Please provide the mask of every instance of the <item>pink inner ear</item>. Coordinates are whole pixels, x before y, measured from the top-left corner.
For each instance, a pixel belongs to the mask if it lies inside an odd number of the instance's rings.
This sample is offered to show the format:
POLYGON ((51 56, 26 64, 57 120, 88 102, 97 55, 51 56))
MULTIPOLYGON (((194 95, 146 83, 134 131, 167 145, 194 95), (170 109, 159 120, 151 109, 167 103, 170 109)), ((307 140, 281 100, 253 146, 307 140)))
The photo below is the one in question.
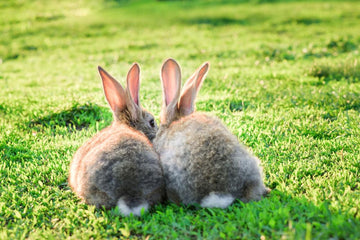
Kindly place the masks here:
POLYGON ((100 67, 98 67, 99 72, 102 79, 105 96, 113 112, 116 113, 119 111, 121 111, 126 108, 126 95, 124 90, 120 84, 119 82, 118 82, 110 75, 104 70, 100 67))
POLYGON ((194 85, 189 85, 182 93, 181 98, 180 96, 179 106, 178 106, 181 112, 184 116, 186 116, 190 114, 194 111, 194 103, 196 95, 196 90, 194 85))
POLYGON ((172 101, 173 101, 177 94, 179 87, 180 77, 180 71, 179 67, 175 61, 170 59, 165 62, 163 66, 161 75, 162 77, 163 88, 165 96, 165 103, 167 107, 172 101))
POLYGON ((204 79, 204 75, 207 73, 209 66, 208 62, 207 64, 206 62, 201 68, 199 71, 196 81, 196 88, 197 92, 199 90, 199 86, 200 86, 204 79))
POLYGON ((127 85, 130 92, 131 96, 134 101, 136 105, 139 105, 139 96, 140 78, 140 69, 138 65, 138 64, 135 63, 129 71, 127 79, 127 85))
POLYGON ((184 85, 184 89, 181 95, 179 103, 179 108, 181 112, 184 116, 191 114, 194 110, 194 105, 196 96, 207 72, 209 67, 209 63, 205 63, 192 75, 184 85))

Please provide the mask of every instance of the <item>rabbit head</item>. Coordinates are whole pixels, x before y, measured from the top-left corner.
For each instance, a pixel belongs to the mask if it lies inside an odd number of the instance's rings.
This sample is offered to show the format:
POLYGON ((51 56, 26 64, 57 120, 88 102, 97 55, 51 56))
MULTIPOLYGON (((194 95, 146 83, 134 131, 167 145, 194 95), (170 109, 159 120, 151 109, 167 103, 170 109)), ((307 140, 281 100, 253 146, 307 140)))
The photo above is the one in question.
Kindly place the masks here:
POLYGON ((156 134, 158 128, 154 119, 153 115, 141 107, 139 99, 140 77, 140 68, 138 64, 134 63, 130 69, 127 75, 127 86, 126 90, 122 87, 120 83, 116 80, 109 74, 99 66, 98 69, 102 80, 104 92, 107 101, 113 113, 114 122, 119 122, 127 125, 145 134, 149 140, 153 140, 156 134))
POLYGON ((197 94, 200 89, 204 79, 209 69, 209 63, 207 62, 200 66, 186 82, 183 87, 181 94, 180 95, 181 81, 181 72, 180 67, 175 60, 170 58, 165 61, 161 69, 160 76, 162 85, 163 93, 163 103, 161 111, 160 120, 161 125, 168 125, 182 117, 189 115, 194 112, 195 108, 194 104, 197 94))

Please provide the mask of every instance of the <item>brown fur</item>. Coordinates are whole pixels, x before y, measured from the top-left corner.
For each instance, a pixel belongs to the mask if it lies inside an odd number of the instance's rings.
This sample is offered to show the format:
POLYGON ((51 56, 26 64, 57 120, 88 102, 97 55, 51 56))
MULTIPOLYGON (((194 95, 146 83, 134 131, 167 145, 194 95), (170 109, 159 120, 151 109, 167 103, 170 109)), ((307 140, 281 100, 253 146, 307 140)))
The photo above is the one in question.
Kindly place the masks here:
MULTIPOLYGON (((163 175, 157 153, 154 150, 151 141, 155 136, 158 128, 155 123, 152 126, 149 122, 154 119, 151 114, 140 107, 137 98, 136 105, 131 96, 131 90, 134 97, 138 93, 138 89, 124 90, 119 83, 103 70, 99 68, 103 80, 104 88, 107 99, 114 114, 114 121, 112 125, 102 130, 78 149, 70 166, 69 183, 73 191, 82 199, 87 203, 100 207, 110 208, 115 206, 121 197, 129 208, 135 207, 145 202, 149 204, 150 206, 161 201, 165 193, 163 175)), ((139 81, 139 69, 132 70, 138 66, 134 65, 128 75, 128 86, 130 80, 139 81)), ((138 87, 140 82, 136 82, 133 86, 138 87)))
POLYGON ((99 207, 104 206, 108 208, 115 206, 120 197, 124 195, 129 196, 129 205, 139 200, 144 200, 148 201, 152 204, 161 201, 163 183, 162 174, 157 154, 153 150, 151 142, 144 135, 122 123, 114 122, 112 125, 104 129, 83 145, 76 153, 70 167, 70 175, 69 179, 70 185, 74 192, 87 203, 99 207), (72 175, 77 176, 71 180, 72 175), (160 194, 153 194, 157 192, 160 194))

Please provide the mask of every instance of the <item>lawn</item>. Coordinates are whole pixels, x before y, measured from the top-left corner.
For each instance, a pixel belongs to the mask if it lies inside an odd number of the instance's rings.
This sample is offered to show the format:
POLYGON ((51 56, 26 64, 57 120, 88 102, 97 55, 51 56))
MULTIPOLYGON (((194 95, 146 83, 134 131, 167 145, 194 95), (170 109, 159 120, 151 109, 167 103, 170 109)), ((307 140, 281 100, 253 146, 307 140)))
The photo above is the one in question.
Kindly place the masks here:
POLYGON ((166 239, 360 239, 360 7, 358 1, 223 1, 217 0, 199 1, 139 1, 84 0, 80 1, 8 0, 0 3, 0 239, 101 239, 105 238, 166 239), (97 66, 101 66, 123 83, 129 67, 136 61, 141 65, 142 82, 140 93, 141 104, 158 118, 162 99, 159 72, 163 60, 172 56, 182 65, 183 81, 206 60, 212 65, 198 97, 197 109, 219 117, 228 127, 262 162, 265 184, 273 189, 269 197, 258 202, 244 203, 238 201, 226 209, 203 209, 198 206, 159 205, 140 217, 121 217, 116 210, 101 210, 81 203, 72 192, 67 182, 70 161, 77 148, 98 131, 111 123, 112 116, 104 98, 97 66))

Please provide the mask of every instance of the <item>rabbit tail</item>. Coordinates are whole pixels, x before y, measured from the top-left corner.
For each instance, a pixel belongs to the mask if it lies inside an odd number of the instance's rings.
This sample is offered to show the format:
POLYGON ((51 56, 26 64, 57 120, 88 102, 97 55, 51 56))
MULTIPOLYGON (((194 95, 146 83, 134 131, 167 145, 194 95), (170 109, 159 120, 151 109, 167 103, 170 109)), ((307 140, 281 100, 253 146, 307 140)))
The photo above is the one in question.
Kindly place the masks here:
POLYGON ((202 207, 206 207, 213 208, 213 207, 218 208, 225 208, 232 204, 235 199, 231 194, 225 194, 221 193, 211 192, 210 194, 202 199, 200 204, 202 207))
POLYGON ((136 216, 140 216, 143 208, 144 213, 145 212, 148 211, 149 207, 150 207, 149 203, 145 200, 142 200, 133 202, 127 201, 127 199, 126 197, 122 197, 118 200, 117 205, 122 215, 127 216, 129 216, 131 213, 136 216))

